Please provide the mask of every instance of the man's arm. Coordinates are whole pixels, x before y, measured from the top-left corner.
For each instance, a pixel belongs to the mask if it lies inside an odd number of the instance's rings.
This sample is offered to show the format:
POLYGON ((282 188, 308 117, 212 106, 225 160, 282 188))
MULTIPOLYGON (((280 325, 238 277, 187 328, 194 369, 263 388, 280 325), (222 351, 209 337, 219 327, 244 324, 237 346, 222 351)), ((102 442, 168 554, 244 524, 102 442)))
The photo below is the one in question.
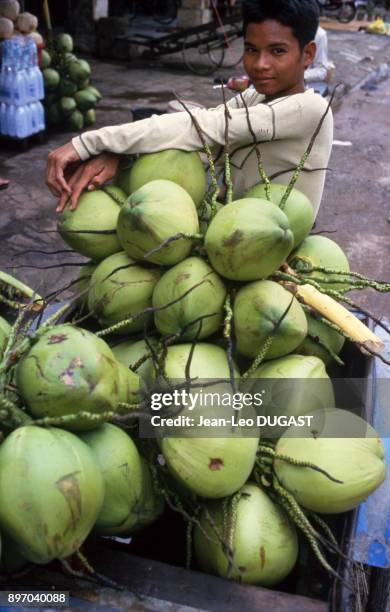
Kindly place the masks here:
MULTIPOLYGON (((68 157, 74 155, 79 159, 86 160, 105 151, 118 154, 147 153, 173 148, 189 151, 202 150, 202 144, 191 117, 187 112, 150 117, 142 121, 90 131, 74 139, 71 145, 65 145, 50 155, 49 161, 56 171, 53 175, 56 182, 59 174, 65 169, 68 157)), ((270 105, 258 103, 252 106, 248 106, 260 97, 256 94, 247 93, 248 109, 231 107, 237 103, 229 104, 229 144, 233 146, 245 145, 252 142, 252 136, 248 126, 247 112, 253 130, 258 141, 265 141, 298 138, 309 129, 313 131, 318 123, 321 112, 326 107, 326 103, 321 97, 302 93, 275 100, 270 105)), ((197 110, 193 113, 207 143, 211 148, 225 145, 225 107, 221 105, 213 110, 197 110)), ((47 184, 52 186, 48 177, 47 184)), ((59 183, 53 183, 58 188, 59 183)))

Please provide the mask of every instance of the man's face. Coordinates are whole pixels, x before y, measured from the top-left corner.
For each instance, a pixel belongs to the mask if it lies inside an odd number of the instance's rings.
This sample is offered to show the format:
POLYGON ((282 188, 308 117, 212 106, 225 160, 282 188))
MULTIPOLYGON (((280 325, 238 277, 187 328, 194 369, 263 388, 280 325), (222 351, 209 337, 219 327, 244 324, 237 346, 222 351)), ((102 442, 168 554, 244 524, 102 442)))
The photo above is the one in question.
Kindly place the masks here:
POLYGON ((244 63, 245 69, 257 92, 265 95, 267 100, 304 91, 304 69, 312 63, 315 53, 315 43, 310 43, 301 51, 298 41, 295 37, 291 28, 275 20, 266 20, 260 23, 249 23, 245 35, 245 44, 244 63))

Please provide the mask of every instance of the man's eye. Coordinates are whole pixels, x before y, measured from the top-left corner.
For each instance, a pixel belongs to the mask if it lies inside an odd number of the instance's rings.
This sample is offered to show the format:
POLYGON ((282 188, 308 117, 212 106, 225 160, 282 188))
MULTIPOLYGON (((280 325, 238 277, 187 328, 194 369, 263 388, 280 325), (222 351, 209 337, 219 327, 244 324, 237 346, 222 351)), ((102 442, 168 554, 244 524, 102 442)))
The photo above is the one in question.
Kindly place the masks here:
POLYGON ((285 53, 285 49, 283 48, 274 48, 272 51, 274 55, 283 55, 281 54, 285 53))
POLYGON ((257 50, 252 47, 245 47, 245 53, 255 53, 256 51, 257 50))

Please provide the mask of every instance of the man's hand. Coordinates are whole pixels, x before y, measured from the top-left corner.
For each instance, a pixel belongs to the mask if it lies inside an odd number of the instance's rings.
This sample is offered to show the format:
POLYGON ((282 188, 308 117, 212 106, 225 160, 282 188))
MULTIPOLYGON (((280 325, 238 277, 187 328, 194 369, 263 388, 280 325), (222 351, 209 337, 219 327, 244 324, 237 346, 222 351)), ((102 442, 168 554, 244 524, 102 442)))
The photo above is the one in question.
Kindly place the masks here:
POLYGON ((64 177, 64 172, 68 165, 74 162, 79 162, 80 160, 79 156, 72 144, 73 143, 68 143, 49 153, 48 158, 48 162, 46 172, 46 184, 55 196, 60 197, 64 191, 70 195, 71 193, 71 189, 64 177))
POLYGON ((78 200, 82 192, 86 189, 90 191, 102 185, 115 176, 120 158, 117 154, 105 152, 81 164, 72 175, 68 182, 70 191, 62 191, 56 211, 61 213, 70 199, 70 211, 76 210, 78 200))

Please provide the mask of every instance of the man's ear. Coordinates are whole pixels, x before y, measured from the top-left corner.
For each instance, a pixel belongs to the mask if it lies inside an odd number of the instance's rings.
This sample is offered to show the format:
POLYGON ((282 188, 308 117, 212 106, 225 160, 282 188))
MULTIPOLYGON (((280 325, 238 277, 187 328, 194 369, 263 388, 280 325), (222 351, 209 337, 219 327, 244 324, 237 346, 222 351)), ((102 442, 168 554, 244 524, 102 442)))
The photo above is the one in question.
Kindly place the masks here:
POLYGON ((305 46, 303 52, 305 69, 313 63, 317 48, 316 44, 313 40, 305 46))

